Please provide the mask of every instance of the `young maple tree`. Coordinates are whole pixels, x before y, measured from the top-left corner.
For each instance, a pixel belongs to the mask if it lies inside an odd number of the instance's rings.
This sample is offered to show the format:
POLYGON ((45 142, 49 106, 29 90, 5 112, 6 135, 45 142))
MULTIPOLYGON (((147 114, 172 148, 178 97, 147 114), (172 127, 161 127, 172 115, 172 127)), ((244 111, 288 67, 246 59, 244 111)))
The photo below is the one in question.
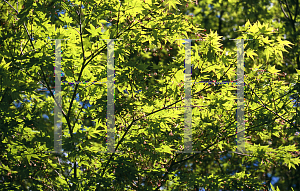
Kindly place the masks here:
MULTIPOLYGON (((292 43, 273 36, 274 30, 265 24, 247 22, 241 30, 240 39, 256 39, 251 42, 245 40, 245 141, 245 148, 249 153, 235 152, 236 122, 236 85, 232 84, 219 85, 193 82, 208 81, 232 81, 236 80, 237 49, 222 49, 221 37, 214 31, 205 32, 192 22, 192 18, 178 10, 177 5, 191 3, 187 1, 170 0, 165 2, 152 0, 112 1, 90 0, 76 1, 36 1, 4 1, 2 8, 7 11, 1 12, 1 94, 0 106, 1 148, 1 164, 0 169, 3 189, 42 190, 157 190, 187 190, 203 188, 210 190, 265 189, 264 180, 256 178, 261 176, 265 169, 275 165, 285 164, 290 168, 299 164, 299 146, 293 142, 298 137, 292 136, 299 130, 298 111, 289 98, 289 95, 299 96, 299 88, 278 78, 280 71, 274 66, 282 63, 282 53, 292 43), (107 84, 75 83, 84 82, 106 81, 107 75, 107 43, 105 39, 114 39, 115 105, 115 153, 107 153, 107 84), (54 150, 54 115, 53 108, 55 103, 54 50, 55 43, 54 39, 68 39, 61 42, 62 58, 61 63, 62 81, 70 82, 61 85, 63 125, 62 144, 63 154, 49 152, 54 150), (199 153, 177 153, 184 150, 185 74, 185 47, 182 39, 200 39, 191 43, 192 83, 192 124, 193 150, 199 153), (261 161, 264 165, 256 165, 255 161, 261 161), (38 91, 43 87, 48 91, 38 91)), ((294 84, 299 83, 299 72, 290 79, 294 84)))

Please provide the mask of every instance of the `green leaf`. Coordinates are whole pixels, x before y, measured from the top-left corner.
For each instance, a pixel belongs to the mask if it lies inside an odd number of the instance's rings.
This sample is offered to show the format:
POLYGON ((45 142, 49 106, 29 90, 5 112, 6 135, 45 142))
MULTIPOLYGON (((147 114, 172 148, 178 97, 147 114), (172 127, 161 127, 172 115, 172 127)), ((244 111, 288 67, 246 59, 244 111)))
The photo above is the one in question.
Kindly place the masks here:
POLYGON ((280 191, 279 187, 277 185, 276 190, 274 187, 271 183, 270 184, 272 191, 280 191))
POLYGON ((276 74, 282 70, 278 70, 274 67, 276 66, 271 66, 269 65, 267 70, 271 73, 274 74, 276 74))
POLYGON ((175 0, 168 0, 166 4, 168 5, 170 11, 173 7, 176 11, 178 9, 176 5, 178 5, 176 4, 183 5, 179 2, 181 1, 175 0))
POLYGON ((101 27, 98 27, 96 30, 95 28, 91 23, 90 25, 90 29, 85 29, 92 34, 92 37, 94 37, 99 35, 101 31, 101 27))
MULTIPOLYGON (((274 52, 273 48, 269 47, 266 47, 264 51, 264 52, 266 56, 266 61, 268 62, 270 57, 273 53, 274 52)), ((276 49, 275 52, 276 54, 276 49)))
POLYGON ((10 66, 10 63, 12 62, 6 63, 6 62, 4 58, 4 56, 1 61, 0 68, 0 69, 4 70, 8 70, 10 66))
POLYGON ((70 16, 69 18, 67 11, 65 14, 61 14, 61 16, 59 18, 60 20, 67 23, 68 24, 72 23, 73 21, 73 20, 70 16))
POLYGON ((254 59, 253 55, 254 56, 259 56, 253 51, 255 50, 250 50, 252 49, 246 51, 247 56, 249 56, 253 61, 254 59))
POLYGON ((163 152, 171 154, 173 154, 172 151, 176 151, 177 150, 170 148, 172 147, 169 147, 174 145, 168 145, 170 146, 165 145, 163 145, 159 148, 156 148, 154 149, 160 152, 163 152))

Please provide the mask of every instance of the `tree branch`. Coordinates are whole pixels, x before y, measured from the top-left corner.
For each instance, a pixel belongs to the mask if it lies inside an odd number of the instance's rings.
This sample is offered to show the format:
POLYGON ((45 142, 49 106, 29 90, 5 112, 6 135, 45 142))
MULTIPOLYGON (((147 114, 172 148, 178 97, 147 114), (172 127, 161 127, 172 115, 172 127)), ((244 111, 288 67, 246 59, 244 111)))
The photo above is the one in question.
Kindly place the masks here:
POLYGON ((283 12, 287 19, 288 18, 289 20, 289 18, 284 9, 282 5, 282 4, 281 0, 279 0, 280 5, 283 12))
MULTIPOLYGON (((81 43, 83 54, 83 62, 81 68, 81 70, 79 74, 77 82, 78 80, 79 82, 82 75, 84 69, 86 65, 85 66, 86 59, 84 53, 83 43, 82 34, 82 30, 81 15, 80 17, 81 13, 81 9, 80 7, 80 12, 79 16, 80 22, 80 33, 81 43)), ((75 96, 77 95, 77 91, 79 86, 79 84, 77 84, 76 83, 75 88, 71 101, 68 111, 67 116, 69 118, 71 114, 71 110, 73 105, 74 99, 75 101, 75 96)), ((73 134, 73 129, 71 129, 70 134, 73 134)))
MULTIPOLYGON (((117 27, 116 33, 118 34, 119 26, 119 17, 121 5, 121 4, 120 2, 119 11, 118 9, 118 14, 117 27)), ((116 36, 117 36, 117 35, 116 34, 116 36)))
POLYGON ((299 4, 299 0, 296 0, 296 8, 295 13, 294 22, 296 22, 296 19, 298 15, 299 4))
MULTIPOLYGON (((261 98, 256 94, 250 86, 248 86, 255 95, 259 98, 261 103, 257 103, 261 105, 268 110, 279 117, 283 120, 288 123, 299 131, 300 131, 300 129, 294 125, 292 124, 286 119, 277 113, 268 108, 263 102, 261 98)), ((248 85, 246 82, 244 83, 247 85, 248 85)))
POLYGON ((7 90, 7 86, 4 91, 4 93, 1 99, 0 104, 1 104, 4 99, 4 95, 5 97, 7 90))
POLYGON ((53 92, 52 92, 50 87, 47 81, 46 82, 46 77, 42 67, 42 64, 40 67, 42 71, 42 74, 48 90, 49 90, 50 94, 53 98, 57 105, 61 110, 63 115, 65 118, 67 122, 67 123, 70 133, 71 138, 74 136, 71 133, 72 128, 69 117, 67 116, 62 107, 62 105, 59 105, 57 101, 54 96, 53 92))
POLYGON ((288 4, 287 0, 285 0, 285 4, 286 4, 289 15, 291 20, 293 20, 291 12, 288 4))
POLYGON ((4 0, 9 6, 15 10, 15 12, 17 12, 18 14, 18 12, 10 3, 5 0, 4 0))
MULTIPOLYGON (((167 174, 172 171, 174 171, 170 169, 174 166, 174 165, 179 164, 179 165, 175 170, 179 168, 179 167, 183 165, 183 161, 184 162, 193 158, 201 154, 202 152, 206 152, 208 149, 216 144, 218 144, 218 142, 214 142, 216 143, 213 143, 209 145, 205 148, 201 150, 201 153, 197 153, 180 161, 175 162, 168 168, 167 172, 164 177, 166 177, 167 174)), ((238 132, 234 134, 229 136, 225 136, 225 137, 219 140, 220 141, 222 141, 228 138, 230 138, 237 135, 237 134, 241 132, 238 132)), ((252 126, 244 130, 245 131, 249 131, 249 130, 254 128, 268 123, 269 122, 265 122, 265 123, 257 125, 258 126, 252 126)), ((252 157, 251 155, 243 154, 244 153, 232 152, 234 153, 245 156, 252 157)), ((233 122, 234 124, 234 121, 232 122, 228 125, 227 124, 227 129, 233 122)), ((158 190, 162 185, 158 187, 155 189, 158 190)), ((217 152, 219 153, 223 153, 226 151, 221 151, 223 152, 217 152)), ((278 118, 273 119, 275 120, 278 118)))
MULTIPOLYGON (((23 25, 25 29, 30 40, 32 46, 34 50, 35 50, 34 46, 32 42, 32 38, 30 38, 30 35, 27 28, 25 24, 25 23, 24 21, 23 25)), ((14 9, 17 14, 19 14, 19 13, 10 3, 5 0, 4 1, 14 9)))
MULTIPOLYGON (((81 4, 81 6, 79 11, 80 11, 79 15, 79 19, 80 23, 79 24, 80 28, 80 32, 81 44, 83 56, 84 61, 85 63, 86 58, 85 57, 85 51, 83 45, 82 30, 82 24, 81 19, 82 7, 81 9, 82 5, 82 1, 81 4)), ((84 63, 82 64, 84 65, 84 63)))
MULTIPOLYGON (((295 23, 297 15, 296 14, 293 20, 292 15, 292 14, 288 4, 287 1, 288 0, 285 0, 287 6, 288 12, 290 16, 290 19, 289 19, 293 29, 295 35, 296 32, 295 23)), ((294 40, 296 40, 296 38, 294 35, 294 40)))
POLYGON ((218 158, 216 156, 215 158, 218 164, 220 169, 221 169, 221 173, 224 174, 225 174, 222 167, 221 166, 221 165, 218 158))

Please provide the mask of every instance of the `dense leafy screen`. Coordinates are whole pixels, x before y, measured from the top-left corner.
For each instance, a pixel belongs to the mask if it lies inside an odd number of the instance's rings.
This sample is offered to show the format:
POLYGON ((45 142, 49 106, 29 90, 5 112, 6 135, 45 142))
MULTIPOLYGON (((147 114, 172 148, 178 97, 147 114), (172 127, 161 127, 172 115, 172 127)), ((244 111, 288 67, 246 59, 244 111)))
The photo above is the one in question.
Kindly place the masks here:
POLYGON ((236 84, 192 83, 192 112, 193 150, 202 153, 175 153, 184 149, 184 71, 185 47, 181 39, 200 39, 192 42, 191 50, 192 78, 193 82, 210 81, 216 82, 236 80, 237 48, 222 48, 222 38, 215 30, 206 31, 195 24, 192 17, 184 14, 182 6, 196 4, 191 2, 171 0, 164 2, 148 0, 142 1, 131 1, 25 1, 5 1, 1 4, 2 8, 1 19, 2 24, 1 33, 1 165, 2 189, 43 190, 106 190, 187 190, 203 188, 213 190, 266 189, 266 182, 259 178, 269 168, 284 165, 291 169, 300 163, 299 157, 296 131, 300 132, 298 111, 289 96, 298 101, 299 95, 299 71, 286 77, 278 68, 283 65, 283 55, 293 44, 279 36, 271 25, 247 21, 244 26, 239 28, 239 35, 236 39, 255 39, 244 43, 245 57, 245 146, 248 153, 227 153, 235 150, 236 126, 236 84), (107 123, 107 87, 106 83, 92 84, 79 83, 69 84, 73 82, 104 82, 107 77, 107 41, 99 39, 123 39, 114 41, 115 93, 115 148, 119 153, 102 153, 98 151, 106 151, 107 123), (62 148, 66 151, 62 154, 46 152, 54 150, 54 91, 55 41, 50 39, 69 39, 61 42, 62 68, 62 92, 62 119, 63 128, 62 148))

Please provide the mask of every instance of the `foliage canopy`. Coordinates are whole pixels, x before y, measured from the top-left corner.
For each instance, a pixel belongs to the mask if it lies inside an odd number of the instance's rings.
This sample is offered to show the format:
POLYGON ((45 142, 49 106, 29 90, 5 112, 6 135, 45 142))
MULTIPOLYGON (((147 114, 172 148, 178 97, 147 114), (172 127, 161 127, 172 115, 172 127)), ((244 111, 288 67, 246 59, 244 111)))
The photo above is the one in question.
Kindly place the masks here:
POLYGON ((202 187, 210 190, 263 189, 267 186, 262 179, 256 178, 262 176, 266 169, 279 165, 286 165, 290 170, 300 163, 296 132, 299 131, 299 112, 289 97, 299 98, 299 70, 288 79, 276 68, 283 64, 283 53, 294 45, 290 42, 274 36, 275 30, 267 24, 246 22, 244 27, 240 27, 239 39, 253 39, 253 41, 245 41, 245 90, 246 150, 251 153, 227 153, 235 150, 236 122, 236 86, 231 84, 216 85, 216 84, 193 83, 192 89, 193 121, 193 150, 203 152, 194 154, 175 153, 183 150, 184 102, 184 70, 185 48, 179 39, 200 39, 192 42, 191 61, 193 65, 192 80, 197 81, 234 81, 236 77, 236 48, 222 49, 222 38, 214 31, 206 32, 193 22, 193 18, 179 11, 176 6, 191 3, 187 1, 170 0, 163 2, 154 0, 108 1, 93 0, 85 1, 40 1, 6 1, 1 6, 6 12, 1 12, 1 63, 0 70, 1 88, 0 113, 1 143, 0 147, 2 184, 2 189, 43 190, 158 190, 162 187, 166 190, 189 190, 202 187), (106 41, 98 39, 123 39, 115 42, 114 50, 115 80, 115 100, 116 150, 122 153, 98 153, 106 150, 106 120, 107 88, 105 84, 62 84, 63 136, 63 149, 69 153, 62 154, 45 153, 54 150, 53 122, 54 118, 53 108, 54 104, 54 42, 48 39, 69 39, 62 42, 62 81, 72 82, 77 81, 105 81, 107 68, 106 41), (45 87, 47 91, 36 91, 45 87), (58 15, 64 9, 64 14, 58 15))

